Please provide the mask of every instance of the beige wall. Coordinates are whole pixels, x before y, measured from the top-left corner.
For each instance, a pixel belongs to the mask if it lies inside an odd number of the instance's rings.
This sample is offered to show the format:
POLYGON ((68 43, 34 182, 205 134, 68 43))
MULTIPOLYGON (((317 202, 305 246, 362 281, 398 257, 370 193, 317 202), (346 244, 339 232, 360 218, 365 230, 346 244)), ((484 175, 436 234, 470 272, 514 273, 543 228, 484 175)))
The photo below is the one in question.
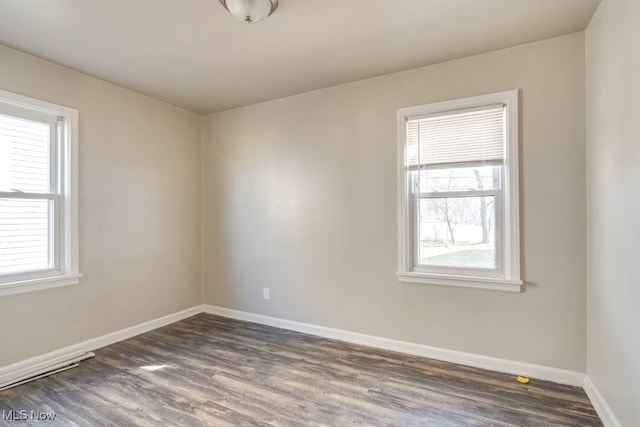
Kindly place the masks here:
POLYGON ((205 120, 204 153, 205 303, 427 345, 579 371, 586 370, 585 175, 584 40, 583 33, 353 83, 210 115, 205 120), (520 294, 401 283, 396 280, 396 108, 505 90, 521 88, 521 147, 522 261, 526 290, 520 294), (272 300, 262 300, 262 287, 271 287, 272 300))
POLYGON ((589 195, 588 208, 588 374, 605 398, 622 424, 626 426, 640 426, 640 156, 640 3, 636 0, 603 0, 587 31, 587 107, 588 117, 587 148, 588 156, 587 171, 589 195))
POLYGON ((79 129, 79 204, 80 270, 85 276, 78 285, 0 298, 0 366, 38 355, 200 304, 202 299, 201 262, 201 117, 152 99, 16 51, 0 46, 0 89, 6 90, 79 109, 79 129))
POLYGON ((585 185, 584 42, 582 33, 556 39, 343 85, 212 115, 205 118, 204 171, 200 165, 202 132, 200 116, 0 46, 0 88, 79 109, 80 115, 80 267, 85 276, 80 285, 0 298, 0 337, 0 362, 1 366, 181 310, 201 303, 201 222, 204 226, 205 303, 428 345, 580 371, 585 371, 585 185), (522 260, 526 290, 520 294, 400 283, 396 281, 396 108, 504 90, 521 88, 521 148, 522 260), (271 287, 272 301, 262 300, 262 287, 271 287), (201 198, 200 172, 204 172, 204 202, 201 198), (201 202, 206 211, 202 222, 201 202))

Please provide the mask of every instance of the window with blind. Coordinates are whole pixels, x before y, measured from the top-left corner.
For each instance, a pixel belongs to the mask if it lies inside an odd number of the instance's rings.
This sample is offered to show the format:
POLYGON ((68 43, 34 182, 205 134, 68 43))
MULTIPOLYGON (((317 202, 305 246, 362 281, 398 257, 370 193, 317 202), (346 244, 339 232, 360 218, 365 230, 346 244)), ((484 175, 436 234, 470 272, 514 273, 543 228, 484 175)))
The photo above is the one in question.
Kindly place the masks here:
POLYGON ((73 171, 76 162, 74 153, 77 111, 0 90, 0 295, 9 294, 67 284, 77 283, 79 275, 77 269, 77 205, 74 200, 75 178, 73 171))
POLYGON ((519 251, 517 91, 505 92, 402 109, 398 110, 399 146, 399 260, 398 277, 400 281, 518 291, 522 283, 519 276, 519 251))

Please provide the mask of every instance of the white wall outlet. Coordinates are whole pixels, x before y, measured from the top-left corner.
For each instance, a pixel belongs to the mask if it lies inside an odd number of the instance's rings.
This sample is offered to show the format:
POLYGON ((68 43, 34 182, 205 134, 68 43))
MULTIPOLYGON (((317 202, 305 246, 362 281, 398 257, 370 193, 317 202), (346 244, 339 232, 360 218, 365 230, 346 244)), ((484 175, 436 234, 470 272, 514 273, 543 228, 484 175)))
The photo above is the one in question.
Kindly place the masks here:
POLYGON ((266 287, 264 288, 263 289, 263 298, 266 300, 270 300, 270 288, 266 287))

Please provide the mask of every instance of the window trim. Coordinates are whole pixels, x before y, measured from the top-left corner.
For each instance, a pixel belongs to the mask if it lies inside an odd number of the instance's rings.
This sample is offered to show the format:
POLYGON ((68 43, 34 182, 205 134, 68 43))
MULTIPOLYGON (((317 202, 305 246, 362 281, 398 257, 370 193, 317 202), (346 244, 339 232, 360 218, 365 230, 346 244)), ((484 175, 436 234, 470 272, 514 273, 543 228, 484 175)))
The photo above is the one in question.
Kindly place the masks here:
POLYGON ((519 176, 518 89, 501 92, 398 109, 397 113, 398 167, 398 258, 397 280, 402 282, 520 292, 523 284, 520 275, 519 176), (493 104, 502 104, 506 106, 505 134, 506 140, 502 194, 501 225, 496 227, 497 238, 501 238, 502 256, 498 263, 502 266, 501 271, 493 270, 483 271, 479 269, 463 268, 445 268, 437 267, 416 269, 414 258, 415 252, 413 230, 413 216, 410 209, 415 198, 411 193, 409 170, 406 165, 405 150, 407 142, 407 120, 430 114, 445 114, 452 111, 479 107, 493 104))
POLYGON ((56 169, 56 196, 60 198, 56 211, 58 224, 53 243, 57 246, 54 257, 57 266, 50 270, 28 272, 5 276, 0 284, 0 296, 10 295, 69 285, 77 284, 82 276, 79 272, 78 237, 78 184, 77 180, 78 164, 77 148, 78 144, 78 111, 74 109, 6 91, 0 89, 0 102, 7 110, 14 109, 41 114, 60 116, 64 118, 62 126, 58 126, 60 134, 55 152, 51 152, 50 156, 57 156, 56 169))

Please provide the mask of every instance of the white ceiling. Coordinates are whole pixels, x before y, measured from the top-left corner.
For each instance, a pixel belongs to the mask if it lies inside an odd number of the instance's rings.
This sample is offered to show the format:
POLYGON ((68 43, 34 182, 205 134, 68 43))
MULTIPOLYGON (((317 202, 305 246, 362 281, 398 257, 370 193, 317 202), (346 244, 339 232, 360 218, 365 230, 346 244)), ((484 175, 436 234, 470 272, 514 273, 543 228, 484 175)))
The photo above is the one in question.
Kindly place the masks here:
POLYGON ((0 43, 35 55, 199 113, 205 114, 369 77, 417 67, 584 30, 601 0, 282 0, 274 15, 259 23, 247 25, 235 19, 215 0, 0 0, 0 43))

